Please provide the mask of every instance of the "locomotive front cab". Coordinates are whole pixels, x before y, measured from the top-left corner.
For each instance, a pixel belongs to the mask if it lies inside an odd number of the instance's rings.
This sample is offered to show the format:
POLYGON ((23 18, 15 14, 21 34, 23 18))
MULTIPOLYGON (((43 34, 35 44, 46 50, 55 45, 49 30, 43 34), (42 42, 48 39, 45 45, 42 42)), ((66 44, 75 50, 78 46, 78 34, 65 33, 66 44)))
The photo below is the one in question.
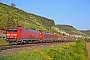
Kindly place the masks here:
POLYGON ((18 27, 9 27, 9 28, 6 35, 6 41, 11 42, 16 42, 18 39, 18 27))

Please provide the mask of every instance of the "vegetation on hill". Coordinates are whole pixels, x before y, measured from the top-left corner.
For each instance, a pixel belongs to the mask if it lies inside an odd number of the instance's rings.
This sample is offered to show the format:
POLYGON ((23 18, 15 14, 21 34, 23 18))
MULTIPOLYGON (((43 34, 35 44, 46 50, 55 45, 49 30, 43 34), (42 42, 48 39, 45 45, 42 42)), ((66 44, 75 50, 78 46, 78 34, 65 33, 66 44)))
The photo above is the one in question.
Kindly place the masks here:
POLYGON ((57 27, 61 30, 65 31, 65 32, 70 34, 73 35, 73 34, 80 35, 87 35, 83 33, 78 30, 72 26, 68 25, 56 25, 56 27, 57 27))
POLYGON ((48 27, 50 27, 54 25, 55 25, 54 21, 50 19, 44 17, 38 16, 34 14, 28 13, 24 11, 14 7, 6 5, 7 4, 0 3, 0 28, 3 29, 7 29, 10 25, 17 26, 22 26, 26 28, 32 28, 38 30, 48 31, 48 27))
POLYGON ((89 35, 90 37, 90 30, 78 30, 85 34, 89 35))

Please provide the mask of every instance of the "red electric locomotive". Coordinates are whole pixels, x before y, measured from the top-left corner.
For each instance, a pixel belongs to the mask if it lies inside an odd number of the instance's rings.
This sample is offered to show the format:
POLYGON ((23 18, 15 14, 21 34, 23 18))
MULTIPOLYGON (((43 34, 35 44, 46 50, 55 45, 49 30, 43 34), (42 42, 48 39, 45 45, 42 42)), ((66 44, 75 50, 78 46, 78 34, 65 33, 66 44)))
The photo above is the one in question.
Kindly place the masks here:
POLYGON ((18 43, 31 42, 35 41, 40 42, 38 41, 42 39, 42 37, 41 35, 40 37, 41 33, 35 30, 30 29, 26 29, 22 27, 18 26, 19 27, 10 26, 7 32, 6 37, 6 41, 11 42, 18 42, 16 43, 20 42, 18 43))

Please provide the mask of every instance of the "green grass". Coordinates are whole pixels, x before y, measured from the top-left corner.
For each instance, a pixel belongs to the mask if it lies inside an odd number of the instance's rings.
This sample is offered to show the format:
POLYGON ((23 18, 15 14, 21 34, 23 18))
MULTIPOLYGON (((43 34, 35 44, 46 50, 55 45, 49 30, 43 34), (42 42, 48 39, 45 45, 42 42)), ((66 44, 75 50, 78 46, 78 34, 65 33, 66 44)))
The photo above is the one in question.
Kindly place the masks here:
POLYGON ((0 60, 46 60, 42 57, 41 56, 41 55, 35 52, 25 52, 25 50, 24 50, 19 53, 19 54, 8 57, 0 58, 0 60))
POLYGON ((86 48, 86 42, 82 40, 79 40, 75 43, 69 43, 65 45, 61 46, 56 46, 58 47, 51 46, 51 48, 43 49, 36 49, 30 52, 25 52, 25 50, 24 50, 19 53, 15 55, 6 57, 0 58, 0 60, 88 60, 88 56, 86 48))
POLYGON ((7 43, 5 38, 0 38, 0 45, 9 45, 8 41, 7 43))

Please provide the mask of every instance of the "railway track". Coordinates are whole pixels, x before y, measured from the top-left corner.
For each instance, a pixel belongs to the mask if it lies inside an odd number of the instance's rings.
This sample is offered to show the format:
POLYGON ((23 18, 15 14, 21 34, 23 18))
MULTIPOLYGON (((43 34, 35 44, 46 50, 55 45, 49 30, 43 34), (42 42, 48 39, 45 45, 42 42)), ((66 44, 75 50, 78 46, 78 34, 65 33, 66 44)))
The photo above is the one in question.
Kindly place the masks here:
POLYGON ((11 49, 24 47, 29 47, 38 46, 36 47, 41 46, 45 45, 46 46, 52 44, 59 44, 68 43, 70 42, 57 42, 59 43, 55 42, 53 43, 42 43, 34 44, 30 44, 18 45, 8 45, 0 46, 0 52, 3 50, 11 49))
POLYGON ((46 49, 51 47, 56 46, 64 45, 68 43, 71 43, 69 42, 55 42, 53 43, 44 43, 32 44, 18 45, 14 45, 4 46, 0 46, 0 57, 10 56, 16 54, 17 54, 24 50, 24 51, 28 52, 32 51, 36 49, 45 49, 46 47, 46 49))
POLYGON ((10 49, 16 48, 27 47, 38 45, 39 44, 25 44, 23 45, 10 45, 0 46, 0 51, 10 49))

